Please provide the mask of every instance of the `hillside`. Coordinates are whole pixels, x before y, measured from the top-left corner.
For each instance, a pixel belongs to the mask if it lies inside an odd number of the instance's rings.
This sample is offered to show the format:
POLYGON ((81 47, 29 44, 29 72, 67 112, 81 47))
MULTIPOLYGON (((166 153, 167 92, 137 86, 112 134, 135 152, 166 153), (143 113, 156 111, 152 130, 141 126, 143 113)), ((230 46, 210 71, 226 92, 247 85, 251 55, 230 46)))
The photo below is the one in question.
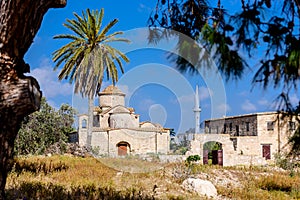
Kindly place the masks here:
POLYGON ((189 165, 182 163, 163 164, 155 161, 151 162, 140 160, 134 157, 124 158, 105 158, 97 159, 90 157, 85 158, 68 156, 63 156, 41 157, 34 156, 25 158, 17 158, 15 167, 9 175, 6 189, 9 199, 207 199, 207 198, 185 190, 180 184, 188 177, 193 177, 211 181, 217 189, 218 193, 217 199, 300 199, 300 175, 296 172, 287 171, 274 167, 228 167, 206 166, 195 164, 189 165))

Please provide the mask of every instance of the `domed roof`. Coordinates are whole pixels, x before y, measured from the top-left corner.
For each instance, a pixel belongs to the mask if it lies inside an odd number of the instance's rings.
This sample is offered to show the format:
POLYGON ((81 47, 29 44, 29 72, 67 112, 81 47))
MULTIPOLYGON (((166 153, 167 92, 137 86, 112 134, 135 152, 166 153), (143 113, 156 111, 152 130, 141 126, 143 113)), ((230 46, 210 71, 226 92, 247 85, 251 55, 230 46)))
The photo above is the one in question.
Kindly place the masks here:
POLYGON ((99 92, 99 94, 124 94, 120 89, 113 85, 109 85, 109 86, 105 88, 102 92, 99 92))

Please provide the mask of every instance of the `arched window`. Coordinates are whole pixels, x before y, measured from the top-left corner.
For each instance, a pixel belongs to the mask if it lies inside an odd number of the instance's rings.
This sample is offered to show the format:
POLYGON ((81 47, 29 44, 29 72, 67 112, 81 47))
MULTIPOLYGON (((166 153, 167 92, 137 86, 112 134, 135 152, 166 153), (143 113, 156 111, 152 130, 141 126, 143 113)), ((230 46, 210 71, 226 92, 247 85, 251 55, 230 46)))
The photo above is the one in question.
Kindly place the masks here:
POLYGON ((88 120, 84 119, 82 121, 82 128, 86 128, 87 126, 87 121, 88 120))

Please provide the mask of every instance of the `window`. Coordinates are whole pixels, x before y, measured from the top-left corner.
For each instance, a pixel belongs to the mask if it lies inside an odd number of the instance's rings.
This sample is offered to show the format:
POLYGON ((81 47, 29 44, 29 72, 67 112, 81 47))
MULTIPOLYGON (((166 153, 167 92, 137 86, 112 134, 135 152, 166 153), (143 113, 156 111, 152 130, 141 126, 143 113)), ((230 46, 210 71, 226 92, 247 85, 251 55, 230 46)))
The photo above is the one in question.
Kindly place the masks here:
POLYGON ((96 127, 100 127, 100 124, 99 115, 94 115, 93 118, 93 126, 96 127))
POLYGON ((246 131, 250 131, 250 122, 246 122, 246 131))
POLYGON ((226 133, 226 127, 227 127, 225 123, 224 125, 224 133, 226 133))
POLYGON ((294 129, 295 131, 296 127, 295 122, 291 121, 289 121, 289 130, 293 131, 294 129))
POLYGON ((88 120, 84 119, 82 121, 82 128, 86 128, 87 126, 87 121, 88 120))
POLYGON ((229 130, 232 131, 232 123, 230 123, 229 126, 229 130))
POLYGON ((239 127, 240 126, 236 125, 236 136, 239 136, 239 127))
POLYGON ((216 129, 217 135, 219 132, 219 127, 217 125, 216 129))
POLYGON ((271 122, 267 122, 267 130, 269 131, 274 130, 274 121, 269 121, 271 122))

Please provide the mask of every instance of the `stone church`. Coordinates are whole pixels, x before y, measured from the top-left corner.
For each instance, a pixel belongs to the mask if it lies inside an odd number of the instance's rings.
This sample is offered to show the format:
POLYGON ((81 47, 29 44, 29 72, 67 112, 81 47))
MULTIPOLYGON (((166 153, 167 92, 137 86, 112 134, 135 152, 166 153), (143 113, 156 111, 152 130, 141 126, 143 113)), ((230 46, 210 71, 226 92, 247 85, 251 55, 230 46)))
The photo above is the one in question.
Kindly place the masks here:
MULTIPOLYGON (((151 154, 151 153, 158 154, 166 154, 169 152, 170 134, 170 129, 165 128, 160 125, 148 121, 144 122, 140 122, 139 115, 135 113, 134 109, 125 106, 125 94, 118 88, 116 86, 110 85, 101 92, 99 92, 99 106, 94 107, 94 114, 91 147, 98 150, 100 155, 117 156, 151 154)), ((79 135, 79 145, 85 146, 87 141, 87 133, 88 115, 84 114, 79 116, 78 137, 79 135)))

